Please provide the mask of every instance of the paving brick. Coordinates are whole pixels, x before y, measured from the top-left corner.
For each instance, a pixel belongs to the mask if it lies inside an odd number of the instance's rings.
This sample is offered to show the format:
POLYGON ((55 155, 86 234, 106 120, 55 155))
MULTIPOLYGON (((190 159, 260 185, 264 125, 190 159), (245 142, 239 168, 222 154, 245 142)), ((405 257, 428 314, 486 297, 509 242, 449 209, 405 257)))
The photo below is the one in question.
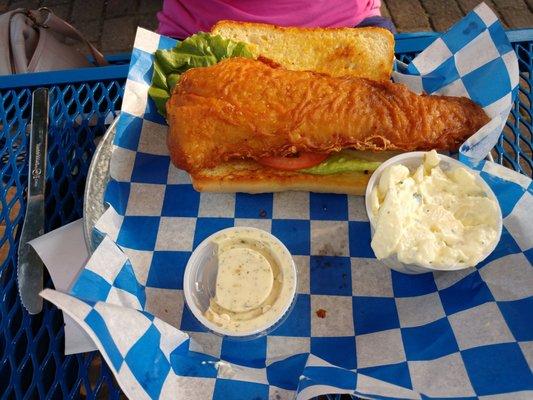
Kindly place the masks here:
POLYGON ((72 23, 83 35, 87 40, 94 44, 98 43, 100 38, 102 27, 102 22, 98 19, 99 20, 85 21, 72 21, 72 23))
POLYGON ((138 25, 147 29, 154 31, 156 30, 158 26, 158 22, 155 13, 143 13, 145 14, 139 16, 139 20, 138 25))
MULTIPOLYGON (((460 8, 464 14, 468 13, 478 5, 480 4, 480 0, 457 0, 457 3, 460 8)), ((492 0, 484 0, 485 3, 494 11, 496 11, 496 8, 492 0)))
POLYGON ((41 6, 45 6, 49 7, 64 4, 72 4, 72 0, 41 0, 40 3, 41 6))
POLYGON ((383 3, 382 1, 380 11, 382 16, 387 18, 392 19, 389 11, 384 1, 383 3))
POLYGON ((37 9, 39 6, 39 0, 19 0, 21 1, 16 1, 10 2, 9 9, 11 10, 19 8, 37 9))
POLYGON ((533 25, 533 15, 527 4, 522 0, 493 0, 494 3, 499 12, 508 26, 513 28, 532 27, 533 25))
POLYGON ((71 16, 72 20, 77 21, 94 20, 102 17, 103 13, 104 5, 104 0, 93 0, 89 1, 85 0, 74 0, 73 3, 72 15, 71 16))
POLYGON ((138 11, 139 9, 139 14, 146 13, 154 14, 158 11, 162 9, 162 0, 140 0, 139 6, 138 11))
POLYGON ((502 8, 521 9, 525 6, 525 4, 523 0, 494 0, 494 2, 497 6, 502 8))
POLYGON ((50 8, 54 13, 54 14, 63 19, 68 20, 70 19, 71 7, 71 5, 67 3, 67 4, 46 5, 46 7, 50 8))
MULTIPOLYGON (((463 13, 465 14, 469 12, 475 8, 476 6, 480 4, 479 0, 457 0, 459 6, 463 13)), ((499 12, 492 0, 484 0, 485 4, 491 8, 493 12, 497 15, 500 20, 504 25, 505 26, 507 26, 502 16, 499 12)))
POLYGON ((429 0, 420 0, 429 17, 432 26, 434 30, 442 32, 448 29, 452 25, 460 19, 463 15, 457 4, 453 1, 429 0))
POLYGON ((105 53, 116 52, 131 51, 137 26, 137 19, 134 17, 119 17, 121 18, 106 19, 103 24, 102 37, 101 35, 102 51, 105 53))
POLYGON ((511 10, 499 9, 505 21, 507 26, 513 28, 529 28, 533 27, 533 16, 531 13, 521 12, 517 13, 511 10))
POLYGON ((137 1, 133 0, 128 1, 120 0, 107 0, 105 6, 105 18, 120 17, 135 14, 137 10, 138 6, 137 1))
POLYGON ((424 31, 431 30, 429 20, 423 8, 418 0, 386 0, 385 2, 387 7, 398 30, 399 31, 424 31))

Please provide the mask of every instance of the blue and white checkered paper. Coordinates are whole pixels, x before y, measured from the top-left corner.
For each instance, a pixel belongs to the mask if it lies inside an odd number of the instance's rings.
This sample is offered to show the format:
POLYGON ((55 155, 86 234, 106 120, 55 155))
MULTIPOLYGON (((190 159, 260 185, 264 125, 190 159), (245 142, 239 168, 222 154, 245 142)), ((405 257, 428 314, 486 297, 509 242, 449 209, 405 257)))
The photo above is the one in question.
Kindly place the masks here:
MULTIPOLYGON (((504 215, 503 237, 493 254, 478 267, 458 272, 406 275, 389 270, 374 258, 370 246, 370 231, 362 197, 294 192, 255 195, 198 193, 193 190, 187 174, 171 166, 165 143, 167 127, 146 96, 152 73, 152 53, 159 48, 171 48, 176 42, 140 28, 136 39, 111 164, 111 179, 105 195, 111 206, 96 227, 106 235, 68 295, 47 289, 42 295, 67 313, 85 329, 99 348, 128 398, 193 399, 306 399, 325 393, 349 393, 368 398, 425 398, 429 397, 492 398, 505 394, 513 398, 533 397, 533 275, 532 262, 533 186, 530 179, 492 163, 482 161, 477 167, 498 196, 504 215), (224 340, 204 330, 185 305, 182 289, 184 268, 193 248, 214 231, 234 225, 256 226, 271 232, 287 245, 297 263, 299 284, 295 308, 284 323, 268 336, 250 341, 224 340), (327 311, 324 319, 317 316, 318 309, 327 311)), ((503 61, 498 74, 509 81, 507 93, 496 99, 493 69, 488 77, 474 73, 495 61, 487 59, 457 81, 448 79, 448 52, 454 54, 453 59, 465 61, 459 53, 470 46, 483 45, 475 53, 484 54, 487 42, 508 60, 510 47, 499 23, 484 5, 463 19, 443 39, 448 50, 441 55, 438 45, 431 45, 435 54, 414 60, 412 68, 423 71, 419 87, 443 91, 441 86, 471 88, 475 100, 488 107, 500 98, 512 99, 513 65, 503 61), (424 58, 430 63, 440 59, 439 65, 424 67, 424 58), (438 70, 445 72, 438 87, 438 70)))
POLYGON ((468 97, 480 105, 492 120, 460 146, 460 159, 470 164, 474 164, 485 158, 496 144, 513 104, 519 86, 519 71, 517 57, 505 34, 503 27, 495 15, 486 4, 482 3, 449 30, 431 44, 408 65, 397 61, 397 71, 393 73, 394 81, 407 84, 413 91, 433 94, 468 97))

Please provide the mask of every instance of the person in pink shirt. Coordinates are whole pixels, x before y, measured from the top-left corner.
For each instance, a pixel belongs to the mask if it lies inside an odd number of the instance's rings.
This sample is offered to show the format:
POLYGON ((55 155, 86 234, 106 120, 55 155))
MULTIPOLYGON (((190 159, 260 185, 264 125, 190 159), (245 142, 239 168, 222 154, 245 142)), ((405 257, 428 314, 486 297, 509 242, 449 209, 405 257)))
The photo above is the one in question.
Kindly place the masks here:
POLYGON ((162 10, 157 15, 159 23, 158 33, 172 37, 182 39, 200 31, 209 31, 214 24, 220 20, 232 20, 252 22, 262 22, 282 26, 319 27, 329 27, 380 26, 396 33, 393 23, 380 15, 380 0, 164 0, 162 10))

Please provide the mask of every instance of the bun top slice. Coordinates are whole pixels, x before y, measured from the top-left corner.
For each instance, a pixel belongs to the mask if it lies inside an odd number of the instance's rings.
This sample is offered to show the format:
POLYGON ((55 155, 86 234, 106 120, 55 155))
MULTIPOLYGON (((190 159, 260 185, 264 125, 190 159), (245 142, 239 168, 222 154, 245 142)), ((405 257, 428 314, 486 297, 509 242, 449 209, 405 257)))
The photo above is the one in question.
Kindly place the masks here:
POLYGON ((223 20, 218 22, 211 30, 212 34, 219 35, 224 38, 247 43, 255 57, 262 56, 279 64, 284 68, 290 70, 308 70, 327 74, 336 77, 345 76, 360 77, 380 81, 389 80, 392 72, 394 56, 394 38, 391 32, 385 29, 376 27, 362 28, 312 28, 282 27, 260 23, 239 22, 223 20))

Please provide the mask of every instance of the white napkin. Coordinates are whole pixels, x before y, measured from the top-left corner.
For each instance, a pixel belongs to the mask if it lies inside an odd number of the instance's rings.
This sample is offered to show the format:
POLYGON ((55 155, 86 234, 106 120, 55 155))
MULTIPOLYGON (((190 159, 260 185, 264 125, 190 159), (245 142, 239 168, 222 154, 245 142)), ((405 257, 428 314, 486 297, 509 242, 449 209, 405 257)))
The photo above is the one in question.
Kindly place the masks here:
MULTIPOLYGON (((47 268, 50 274, 55 287, 57 291, 67 292, 76 278, 87 262, 89 255, 85 242, 83 230, 83 219, 79 219, 31 241, 29 243, 35 250, 47 268)), ((96 350, 94 343, 81 327, 68 316, 64 314, 65 354, 74 354, 96 350)))

